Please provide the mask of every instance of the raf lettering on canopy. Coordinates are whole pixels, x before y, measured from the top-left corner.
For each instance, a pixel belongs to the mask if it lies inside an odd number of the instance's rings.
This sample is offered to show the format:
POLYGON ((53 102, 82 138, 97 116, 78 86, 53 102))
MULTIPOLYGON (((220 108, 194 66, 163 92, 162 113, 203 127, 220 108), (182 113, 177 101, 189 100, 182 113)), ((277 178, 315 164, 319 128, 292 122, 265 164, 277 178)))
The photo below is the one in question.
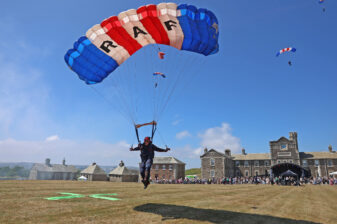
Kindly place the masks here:
POLYGON ((172 30, 172 27, 176 27, 177 22, 176 24, 176 22, 172 20, 169 20, 165 22, 164 23, 166 27, 168 31, 169 29, 169 31, 172 30))
POLYGON ((111 47, 116 48, 117 46, 112 43, 114 42, 110 41, 106 40, 108 41, 104 41, 101 45, 100 48, 106 52, 109 53, 110 51, 109 47, 111 47))

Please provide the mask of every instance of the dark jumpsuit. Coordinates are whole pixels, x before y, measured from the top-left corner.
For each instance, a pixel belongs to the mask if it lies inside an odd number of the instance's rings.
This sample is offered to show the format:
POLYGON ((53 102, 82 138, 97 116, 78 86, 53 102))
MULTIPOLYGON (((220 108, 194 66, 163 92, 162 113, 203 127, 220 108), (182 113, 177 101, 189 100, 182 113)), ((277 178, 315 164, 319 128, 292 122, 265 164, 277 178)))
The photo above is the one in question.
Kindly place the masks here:
POLYGON ((166 150, 164 149, 159 148, 155 145, 151 143, 149 143, 149 145, 142 144, 139 146, 133 149, 133 151, 137 151, 140 150, 141 152, 140 156, 141 158, 140 173, 143 179, 144 179, 145 175, 145 171, 148 171, 148 180, 150 176, 150 172, 153 161, 154 155, 154 151, 162 152, 166 152, 166 150))

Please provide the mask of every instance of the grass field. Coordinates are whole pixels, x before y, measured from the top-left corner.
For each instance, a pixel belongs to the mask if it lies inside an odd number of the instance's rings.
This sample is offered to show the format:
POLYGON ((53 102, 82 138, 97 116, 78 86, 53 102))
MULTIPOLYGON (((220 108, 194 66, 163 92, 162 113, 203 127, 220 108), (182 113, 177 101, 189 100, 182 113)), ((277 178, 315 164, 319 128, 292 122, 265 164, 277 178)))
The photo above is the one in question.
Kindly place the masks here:
POLYGON ((234 186, 214 185, 157 185, 153 184, 145 191, 140 183, 83 182, 68 181, 0 181, 0 223, 131 223, 241 223, 337 223, 337 186, 305 186, 301 187, 238 185, 234 186), (51 201, 43 198, 61 196, 56 192, 64 192, 80 194, 86 196, 81 198, 57 200, 51 201), (88 196, 90 194, 117 193, 114 197, 120 199, 115 201, 93 198, 88 196))

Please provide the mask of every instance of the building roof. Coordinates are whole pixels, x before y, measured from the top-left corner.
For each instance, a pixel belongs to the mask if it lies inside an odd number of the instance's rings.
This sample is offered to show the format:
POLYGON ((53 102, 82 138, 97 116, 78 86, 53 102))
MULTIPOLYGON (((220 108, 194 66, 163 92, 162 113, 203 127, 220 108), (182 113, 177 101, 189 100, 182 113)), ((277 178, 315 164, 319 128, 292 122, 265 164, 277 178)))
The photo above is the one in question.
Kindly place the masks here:
POLYGON ((270 160, 271 158, 270 153, 251 153, 249 154, 244 154, 246 155, 240 154, 232 154, 233 160, 270 160))
POLYGON ((337 155, 336 151, 332 151, 334 152, 300 152, 300 159, 337 159, 337 155))
POLYGON ((79 170, 78 169, 71 165, 53 164, 47 165, 43 163, 35 163, 32 168, 33 169, 42 172, 66 172, 75 173, 79 170))
POLYGON ((183 162, 179 160, 174 157, 154 157, 153 162, 153 164, 186 164, 184 163, 183 162))
POLYGON ((93 163, 93 164, 89 166, 85 169, 81 171, 81 174, 91 174, 106 175, 106 172, 100 167, 95 163, 93 163))
POLYGON ((125 175, 137 175, 139 174, 138 170, 131 170, 124 166, 117 166, 116 168, 109 173, 109 175, 122 175, 120 176, 125 175))
POLYGON ((211 153, 215 153, 219 155, 220 156, 226 157, 224 156, 226 155, 214 149, 210 149, 210 150, 205 151, 207 152, 203 152, 205 153, 200 156, 201 158, 210 154, 211 153))

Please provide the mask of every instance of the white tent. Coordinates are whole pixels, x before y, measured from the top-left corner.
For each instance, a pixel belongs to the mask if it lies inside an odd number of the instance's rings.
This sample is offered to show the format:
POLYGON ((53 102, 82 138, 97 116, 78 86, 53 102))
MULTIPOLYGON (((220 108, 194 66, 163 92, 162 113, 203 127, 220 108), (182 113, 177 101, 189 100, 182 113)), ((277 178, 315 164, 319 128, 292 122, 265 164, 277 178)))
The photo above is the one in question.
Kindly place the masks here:
POLYGON ((329 173, 329 175, 337 175, 337 171, 329 173))
POLYGON ((81 176, 77 179, 81 181, 86 181, 88 179, 84 176, 81 176))

